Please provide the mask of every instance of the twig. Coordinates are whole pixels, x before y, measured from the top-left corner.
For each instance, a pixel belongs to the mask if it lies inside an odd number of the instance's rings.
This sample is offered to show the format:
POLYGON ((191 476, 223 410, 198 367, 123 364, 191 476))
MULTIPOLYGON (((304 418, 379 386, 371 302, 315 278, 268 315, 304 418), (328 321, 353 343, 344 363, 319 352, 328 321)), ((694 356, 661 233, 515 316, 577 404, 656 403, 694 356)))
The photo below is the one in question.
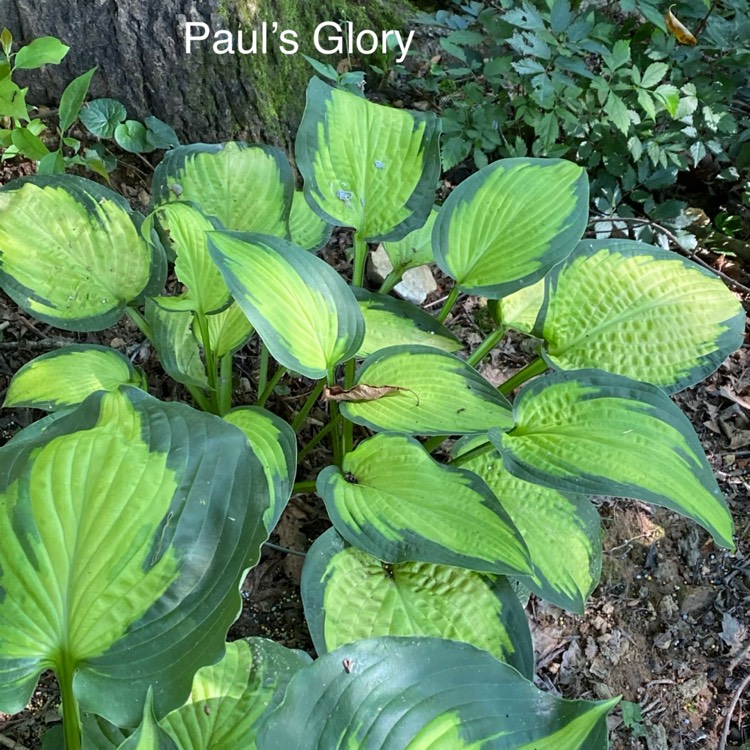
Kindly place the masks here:
POLYGON ((54 337, 50 338, 45 338, 37 340, 27 340, 21 339, 14 341, 6 341, 0 342, 0 351, 6 351, 21 350, 36 351, 55 348, 59 348, 78 343, 76 339, 69 339, 62 337, 54 337))
POLYGON ((735 709, 745 688, 750 684, 750 674, 748 674, 734 693, 732 700, 728 709, 722 734, 718 750, 725 750, 727 740, 729 735, 731 719, 735 709))
POLYGON ((621 217, 604 217, 592 219, 589 223, 606 223, 625 222, 642 224, 651 226, 660 231, 675 245, 678 252, 697 263, 722 279, 730 286, 746 294, 750 294, 750 288, 735 280, 721 271, 716 269, 696 255, 696 251, 686 251, 681 245, 677 237, 669 230, 665 227, 652 220, 635 217, 621 217))
POLYGON ((727 668, 728 673, 732 674, 733 670, 737 667, 750 652, 750 640, 739 654, 733 658, 727 668))
POLYGON ((290 549, 267 541, 262 544, 265 546, 276 551, 305 558, 307 553, 299 551, 290 549))
POLYGON ((25 746, 21 744, 2 734, 0 734, 0 744, 4 747, 9 748, 12 750, 28 750, 25 746))

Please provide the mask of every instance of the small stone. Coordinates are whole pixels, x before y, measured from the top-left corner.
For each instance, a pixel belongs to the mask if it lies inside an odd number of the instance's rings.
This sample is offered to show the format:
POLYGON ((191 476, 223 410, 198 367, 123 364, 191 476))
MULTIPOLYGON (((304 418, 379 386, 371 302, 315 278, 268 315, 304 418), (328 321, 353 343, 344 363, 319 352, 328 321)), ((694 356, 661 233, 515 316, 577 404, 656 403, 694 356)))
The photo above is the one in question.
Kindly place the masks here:
POLYGON ((114 337, 116 338, 111 339, 110 344, 111 348, 117 349, 124 348, 125 344, 124 340, 118 337, 114 337))
MULTIPOLYGON (((425 301, 429 294, 437 290, 437 285, 429 267, 425 265, 410 269, 404 273, 401 281, 392 290, 403 299, 419 306, 425 301)), ((370 255, 370 261, 368 277, 376 284, 382 283, 383 281, 393 269, 391 262, 383 247, 379 245, 370 255)))

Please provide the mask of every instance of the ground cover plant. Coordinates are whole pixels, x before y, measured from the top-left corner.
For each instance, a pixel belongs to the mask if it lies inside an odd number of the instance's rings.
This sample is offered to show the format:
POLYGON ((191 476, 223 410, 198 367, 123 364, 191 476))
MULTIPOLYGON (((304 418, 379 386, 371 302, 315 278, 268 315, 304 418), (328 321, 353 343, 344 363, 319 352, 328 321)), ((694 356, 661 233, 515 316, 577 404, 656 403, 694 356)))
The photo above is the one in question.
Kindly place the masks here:
POLYGON ((65 747, 439 748, 606 748, 609 701, 565 701, 536 689, 529 628, 513 581, 568 610, 581 612, 602 566, 599 518, 586 494, 628 496, 674 509, 708 530, 717 545, 732 549, 733 523, 699 442, 670 395, 710 374, 740 344, 745 313, 721 281, 694 263, 638 241, 582 239, 588 218, 588 177, 571 160, 526 158, 496 160, 465 181, 436 209, 440 122, 435 116, 379 106, 313 78, 297 142, 296 161, 305 183, 298 191, 287 158, 274 148, 236 143, 171 148, 154 175, 151 211, 143 218, 113 191, 78 176, 44 175, 19 180, 0 189, 0 277, 4 290, 31 316, 67 330, 101 331, 128 314, 155 347, 166 372, 190 392, 193 405, 161 401, 147 394, 143 373, 112 348, 79 345, 36 358, 15 375, 5 403, 50 411, 0 450, 0 710, 15 712, 24 706, 42 670, 52 668, 62 688, 65 747), (225 645, 226 632, 240 609, 239 586, 294 490, 297 463, 320 440, 330 440, 334 462, 320 469, 315 486, 334 524, 307 552, 301 592, 318 660, 258 638, 225 645), (437 319, 384 293, 399 279, 389 276, 379 293, 362 288, 368 244, 382 241, 397 273, 432 258, 455 283, 437 319), (539 357, 497 390, 474 369, 512 327, 539 340, 539 357), (460 292, 487 298, 497 326, 465 360, 456 355, 464 347, 444 324, 460 292), (255 406, 233 407, 233 354, 257 334, 263 345, 255 406), (311 379, 309 396, 290 424, 263 407, 287 372, 311 379), (354 227, 350 284, 315 254, 334 226, 354 227), (329 420, 297 454, 297 434, 318 399, 328 400, 329 420), (164 290, 168 261, 182 287, 176 295, 164 290))
MULTIPOLYGON (((650 0, 623 0, 607 3, 532 0, 489 2, 456 0, 440 11, 420 14, 420 22, 442 30, 441 47, 419 76, 403 70, 407 81, 442 113, 444 123, 443 162, 446 170, 465 161, 482 168, 491 159, 531 155, 561 157, 575 161, 586 168, 591 179, 593 207, 603 216, 644 216, 658 222, 668 221, 686 246, 695 241, 681 235, 690 221, 680 214, 696 200, 734 235, 738 213, 726 205, 748 205, 745 176, 750 160, 750 96, 746 73, 750 55, 750 7, 746 1, 725 3, 691 0, 670 6, 669 12, 650 0)), ((636 228, 642 240, 651 241, 655 234, 646 221, 636 228)))

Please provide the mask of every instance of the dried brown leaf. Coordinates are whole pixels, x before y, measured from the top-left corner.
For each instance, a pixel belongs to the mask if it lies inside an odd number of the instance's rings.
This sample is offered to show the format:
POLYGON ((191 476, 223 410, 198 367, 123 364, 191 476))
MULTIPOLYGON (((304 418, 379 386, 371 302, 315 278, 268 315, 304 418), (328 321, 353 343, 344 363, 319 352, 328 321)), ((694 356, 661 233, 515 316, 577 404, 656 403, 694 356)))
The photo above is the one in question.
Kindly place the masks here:
POLYGON ((384 386, 376 386, 364 384, 359 384, 347 389, 337 385, 325 387, 323 393, 324 400, 331 400, 339 402, 354 402, 373 401, 394 393, 405 391, 413 394, 416 399, 416 405, 419 406, 419 398, 413 390, 398 386, 382 385, 384 386))

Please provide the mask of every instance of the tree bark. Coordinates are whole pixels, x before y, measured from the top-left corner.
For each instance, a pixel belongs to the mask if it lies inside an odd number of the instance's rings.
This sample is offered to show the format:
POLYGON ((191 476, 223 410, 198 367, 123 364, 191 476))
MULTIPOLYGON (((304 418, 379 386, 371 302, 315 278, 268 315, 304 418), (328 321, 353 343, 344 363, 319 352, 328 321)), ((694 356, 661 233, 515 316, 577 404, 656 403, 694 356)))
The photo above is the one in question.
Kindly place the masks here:
MULTIPOLYGON (((72 48, 62 63, 17 75, 20 82, 30 87, 27 101, 55 107, 66 84, 90 68, 97 66, 88 98, 111 97, 124 103, 131 118, 139 119, 154 114, 174 127, 184 141, 219 141, 237 137, 289 145, 304 106, 304 86, 312 71, 301 56, 303 52, 317 57, 311 43, 313 28, 322 21, 357 20, 360 28, 402 28, 403 22, 395 8, 405 9, 404 3, 391 0, 179 0, 0 0, 0 25, 8 26, 17 42, 26 43, 39 36, 54 35, 72 48), (189 22, 204 22, 212 31, 244 29, 246 37, 265 20, 297 32, 301 50, 295 55, 281 55, 277 41, 269 43, 267 54, 215 54, 210 40, 196 45, 188 55, 185 48, 185 25, 189 22)), ((336 66, 336 56, 325 59, 336 66)))

